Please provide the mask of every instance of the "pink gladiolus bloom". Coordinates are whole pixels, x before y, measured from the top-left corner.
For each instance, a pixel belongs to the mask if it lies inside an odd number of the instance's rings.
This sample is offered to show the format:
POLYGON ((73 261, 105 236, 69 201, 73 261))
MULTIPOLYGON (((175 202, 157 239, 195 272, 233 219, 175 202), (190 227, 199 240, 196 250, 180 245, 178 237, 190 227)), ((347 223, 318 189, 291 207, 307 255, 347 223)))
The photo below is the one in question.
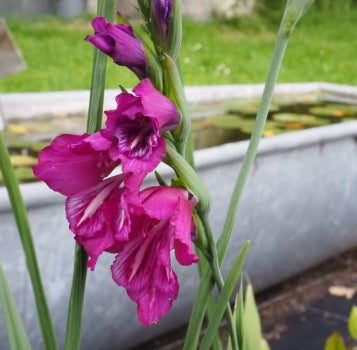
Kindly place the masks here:
POLYGON ((145 326, 155 323, 170 310, 173 302, 177 297, 179 288, 177 277, 171 266, 170 251, 174 248, 176 258, 181 265, 189 265, 198 261, 198 257, 194 253, 192 248, 191 233, 194 227, 192 221, 192 212, 195 202, 188 199, 188 192, 177 188, 160 186, 145 189, 139 194, 137 206, 132 208, 132 228, 128 242, 118 244, 115 248, 118 253, 111 268, 113 280, 119 285, 125 287, 130 298, 137 303, 138 320, 145 326))
POLYGON ((161 134, 163 132, 174 128, 178 126, 180 119, 180 115, 178 110, 173 102, 154 88, 149 79, 143 79, 133 90, 134 94, 123 92, 116 97, 117 109, 104 112, 107 114, 106 128, 101 130, 102 136, 111 141, 110 154, 113 160, 121 159, 124 172, 132 172, 136 173, 152 171, 159 163, 163 159, 165 152, 165 141, 161 134))
POLYGON ((125 180, 126 174, 121 174, 101 181, 96 185, 69 196, 66 202, 66 213, 70 226, 71 231, 75 234, 75 238, 78 244, 82 245, 91 258, 87 265, 93 270, 99 256, 104 251, 108 250, 118 241, 127 241, 129 232, 131 228, 131 220, 128 213, 128 208, 126 200, 126 196, 130 196, 130 190, 126 187, 120 187, 125 180))
POLYGON ((147 77, 147 61, 143 46, 140 40, 135 37, 131 26, 126 26, 122 24, 114 24, 107 22, 105 18, 101 17, 97 17, 91 22, 95 32, 94 36, 88 36, 84 39, 89 42, 106 54, 112 58, 114 62, 121 66, 125 66, 132 70, 138 77, 140 79, 147 77))
POLYGON ((44 148, 39 155, 39 164, 33 167, 34 174, 37 178, 46 182, 50 188, 67 196, 78 192, 97 183, 107 176, 121 161, 114 161, 110 158, 108 150, 96 150, 92 147, 93 139, 98 138, 97 144, 101 143, 103 149, 109 146, 108 140, 104 139, 98 133, 91 135, 86 134, 82 135, 76 135, 64 134, 55 138, 50 145, 44 148))

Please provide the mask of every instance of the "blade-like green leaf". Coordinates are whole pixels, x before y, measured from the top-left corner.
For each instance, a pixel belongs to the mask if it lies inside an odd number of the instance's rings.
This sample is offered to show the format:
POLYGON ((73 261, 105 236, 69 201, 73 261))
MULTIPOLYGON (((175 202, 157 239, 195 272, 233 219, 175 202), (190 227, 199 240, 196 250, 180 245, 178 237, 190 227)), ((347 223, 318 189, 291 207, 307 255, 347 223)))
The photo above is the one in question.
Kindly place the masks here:
POLYGON ((327 339, 324 350, 347 350, 347 349, 344 344, 343 338, 341 336, 338 332, 335 332, 327 339))
MULTIPOLYGON (((234 325, 236 328, 237 330, 237 312, 239 300, 238 293, 236 295, 233 311, 232 317, 233 315, 233 321, 234 325)), ((227 350, 232 350, 232 342, 231 337, 229 337, 227 346, 227 350)), ((238 348, 241 349, 241 347, 238 348)), ((242 280, 241 283, 242 285, 242 280)), ((238 345, 239 347, 239 342, 238 345)))
POLYGON ((349 332, 352 338, 357 341, 357 306, 353 306, 348 320, 348 326, 349 332))
POLYGON ((243 283, 243 279, 241 279, 240 288, 238 294, 238 302, 236 316, 236 324, 237 334, 239 349, 244 350, 246 350, 246 346, 244 324, 244 308, 243 283))
POLYGON ((259 349, 264 350, 270 350, 270 347, 267 341, 263 338, 261 338, 261 348, 259 349))
POLYGON ((45 294, 38 265, 34 243, 25 205, 11 162, 9 153, 4 139, 3 134, 0 129, 0 168, 5 185, 7 189, 12 209, 15 219, 21 241, 32 286, 35 298, 37 312, 45 350, 56 350, 58 347, 55 333, 45 294))
POLYGON ((244 332, 246 347, 247 350, 256 350, 261 348, 261 343, 262 335, 260 319, 257 307, 255 301, 253 289, 251 283, 248 283, 245 296, 244 309, 244 328, 245 334, 244 332))
MULTIPOLYGON (((215 303, 213 293, 210 293, 208 300, 206 314, 206 319, 207 323, 209 323, 214 309, 215 303)), ((205 266, 208 267, 208 262, 205 258, 204 254, 205 253, 198 249, 197 254, 199 257, 200 261, 199 268, 200 275, 201 277, 204 272, 205 268, 205 266)), ((217 332, 214 340, 212 346, 212 350, 223 350, 221 340, 219 336, 219 332, 217 332)))
POLYGON ((28 338, 18 311, 4 272, 1 262, 0 263, 0 299, 2 307, 6 329, 11 350, 31 350, 31 347, 28 338))
POLYGON ((235 286, 236 286, 237 280, 240 274, 247 252, 250 243, 248 240, 242 248, 233 264, 218 298, 215 308, 213 312, 212 318, 207 328, 200 347, 199 350, 208 350, 211 345, 215 335, 215 333, 218 329, 224 313, 226 309, 235 286))
POLYGON ((198 290, 195 302, 192 310, 183 348, 183 350, 188 350, 197 349, 197 346, 200 334, 201 327, 205 313, 213 286, 213 281, 211 275, 207 266, 206 265, 201 277, 201 281, 198 290))

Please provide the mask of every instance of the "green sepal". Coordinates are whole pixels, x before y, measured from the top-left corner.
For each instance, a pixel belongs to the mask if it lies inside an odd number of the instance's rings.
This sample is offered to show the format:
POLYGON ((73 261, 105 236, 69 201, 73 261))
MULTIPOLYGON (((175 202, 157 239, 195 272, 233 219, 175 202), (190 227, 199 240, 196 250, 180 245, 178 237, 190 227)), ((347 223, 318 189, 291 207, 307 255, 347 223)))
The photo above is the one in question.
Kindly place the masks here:
POLYGON ((210 195, 209 190, 202 180, 200 179, 195 171, 187 161, 178 153, 173 145, 167 140, 166 155, 164 161, 174 169, 185 185, 185 186, 190 192, 194 194, 198 202, 196 208, 200 215, 204 216, 209 213, 211 204, 211 199, 210 195))
POLYGON ((158 182, 159 185, 162 186, 168 186, 166 182, 162 176, 156 171, 154 173, 155 177, 158 182))
POLYGON ((193 211, 193 217, 196 227, 197 232, 197 236, 193 241, 193 242, 200 250, 208 261, 211 257, 207 239, 205 234, 205 230, 202 222, 200 217, 196 211, 193 211))
POLYGON ((181 4, 181 0, 173 0, 173 13, 172 20, 170 24, 170 28, 169 39, 167 49, 167 53, 171 56, 174 61, 176 61, 179 55, 180 50, 182 42, 182 25, 181 4))
POLYGON ((167 74, 168 90, 168 97, 175 102, 181 114, 181 120, 180 124, 172 133, 175 139, 175 142, 179 151, 183 155, 185 155, 185 148, 188 137, 190 133, 191 127, 191 119, 188 107, 180 74, 174 61, 168 54, 164 54, 165 60, 165 67, 167 74))
POLYGON ((148 75, 152 83, 158 91, 163 92, 163 72, 162 67, 158 58, 158 57, 150 47, 143 40, 144 50, 147 58, 148 64, 148 75))

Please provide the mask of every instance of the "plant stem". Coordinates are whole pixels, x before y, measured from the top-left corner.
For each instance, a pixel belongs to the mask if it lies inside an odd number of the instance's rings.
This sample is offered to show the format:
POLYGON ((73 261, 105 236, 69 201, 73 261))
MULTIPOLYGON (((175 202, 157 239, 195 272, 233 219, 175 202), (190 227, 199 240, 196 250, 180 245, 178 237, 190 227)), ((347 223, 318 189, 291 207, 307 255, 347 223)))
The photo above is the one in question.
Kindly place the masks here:
POLYGON ((275 85, 287 45, 289 37, 283 29, 284 21, 282 21, 278 34, 268 74, 261 101, 254 126, 247 151, 243 161, 241 169, 237 178, 231 199, 222 234, 217 242, 219 263, 222 264, 229 242, 242 193, 252 165, 255 158, 260 140, 265 126, 266 120, 273 95, 275 85))
MULTIPOLYGON (((280 25, 274 50, 261 102, 246 155, 245 157, 233 191, 222 234, 217 242, 218 256, 218 267, 222 264, 230 239, 235 219, 242 193, 257 151, 262 134, 273 95, 274 89, 290 35, 297 22, 312 4, 314 0, 288 0, 285 10, 283 18, 280 25)), ((213 284, 208 270, 205 265, 204 267, 196 299, 189 323, 188 327, 186 340, 184 346, 184 350, 190 350, 197 347, 199 335, 197 329, 202 323, 204 315, 208 302, 208 296, 213 288, 213 284)))
POLYGON ((6 145, 4 141, 2 133, 0 129, 0 168, 3 175, 4 182, 7 189, 11 205, 18 229, 26 260, 26 262, 34 293, 37 311, 45 349, 50 350, 54 350, 58 348, 53 325, 43 287, 39 269, 34 245, 26 208, 20 191, 19 185, 14 172, 6 145))
MULTIPOLYGON (((80 348, 80 342, 82 318, 82 313, 84 298, 87 270, 88 255, 83 248, 76 244, 75 249, 74 270, 73 275, 71 292, 68 310, 67 326, 66 331, 65 350, 76 350, 80 348)), ((92 133, 100 129, 101 125, 103 110, 103 104, 105 84, 105 78, 107 57, 95 47, 94 54, 90 98, 87 125, 87 132, 92 133)), ((109 21, 113 21, 114 7, 114 0, 99 0, 97 10, 98 16, 103 16, 109 21)))
POLYGON ((65 344, 64 349, 67 350, 74 350, 80 348, 80 341, 82 317, 83 301, 84 297, 86 280, 87 270, 87 264, 88 256, 84 249, 80 246, 76 244, 75 249, 75 258, 73 279, 69 305, 68 309, 68 313, 65 344))
MULTIPOLYGON (((107 56, 102 52, 96 48, 94 48, 93 65, 92 72, 91 85, 91 89, 88 113, 87 126, 87 132, 92 133, 100 129, 102 120, 105 84, 105 80, 107 61, 107 56)), ((109 21, 113 21, 114 7, 114 0, 98 0, 97 15, 105 18, 109 21)))
MULTIPOLYGON (((209 261, 211 268, 211 272, 213 276, 215 282, 218 288, 219 292, 221 292, 223 288, 225 283, 220 270, 220 266, 216 246, 212 232, 210 224, 209 224, 207 216, 203 216, 205 217, 201 217, 203 225, 205 229, 208 245, 210 249, 211 254, 211 258, 209 261)), ((225 315, 227 322, 231 339, 232 345, 232 350, 238 350, 238 343, 236 330, 235 323, 233 319, 232 311, 230 307, 229 301, 228 299, 225 315)))

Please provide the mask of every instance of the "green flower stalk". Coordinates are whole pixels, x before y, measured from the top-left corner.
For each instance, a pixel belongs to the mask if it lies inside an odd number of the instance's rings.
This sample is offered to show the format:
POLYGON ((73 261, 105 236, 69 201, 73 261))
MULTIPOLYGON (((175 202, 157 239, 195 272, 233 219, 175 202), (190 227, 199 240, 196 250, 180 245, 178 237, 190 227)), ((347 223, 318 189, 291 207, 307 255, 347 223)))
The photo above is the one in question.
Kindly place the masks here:
POLYGON ((280 24, 274 49, 264 89, 261 101, 247 151, 245 156, 238 176, 235 184, 224 226, 222 234, 219 239, 218 244, 220 264, 222 263, 228 246, 239 204, 248 175, 255 158, 260 140, 263 132, 273 95, 275 86, 286 49, 290 35, 299 20, 312 4, 315 0, 288 0, 286 6, 282 20, 280 24))
MULTIPOLYGON (((313 2, 313 0, 288 0, 284 14, 280 25, 272 58, 261 102, 256 119, 249 145, 239 174, 234 188, 224 226, 223 231, 217 243, 219 266, 222 264, 230 239, 241 196, 252 165, 255 158, 266 120, 273 95, 274 89, 291 32, 302 15, 306 12, 313 2)), ((209 298, 207 296, 213 285, 207 275, 208 272, 202 276, 194 309, 192 313, 187 332, 187 336, 184 349, 191 349, 197 347, 199 334, 197 331, 197 323, 202 322, 209 298), (201 301, 204 292, 206 302, 201 301)), ((210 346, 208 340, 205 345, 210 346)))
MULTIPOLYGON (((75 257, 71 293, 69 302, 65 345, 64 350, 75 350, 80 348, 82 317, 82 310, 83 306, 85 289, 87 269, 88 254, 84 250, 82 246, 75 245, 75 257)), ((92 76, 91 89, 87 125, 87 132, 92 133, 101 128, 105 81, 105 75, 107 59, 106 55, 95 48, 94 52, 92 76)), ((114 14, 114 0, 99 0, 97 11, 99 16, 103 16, 112 21, 114 14)))

